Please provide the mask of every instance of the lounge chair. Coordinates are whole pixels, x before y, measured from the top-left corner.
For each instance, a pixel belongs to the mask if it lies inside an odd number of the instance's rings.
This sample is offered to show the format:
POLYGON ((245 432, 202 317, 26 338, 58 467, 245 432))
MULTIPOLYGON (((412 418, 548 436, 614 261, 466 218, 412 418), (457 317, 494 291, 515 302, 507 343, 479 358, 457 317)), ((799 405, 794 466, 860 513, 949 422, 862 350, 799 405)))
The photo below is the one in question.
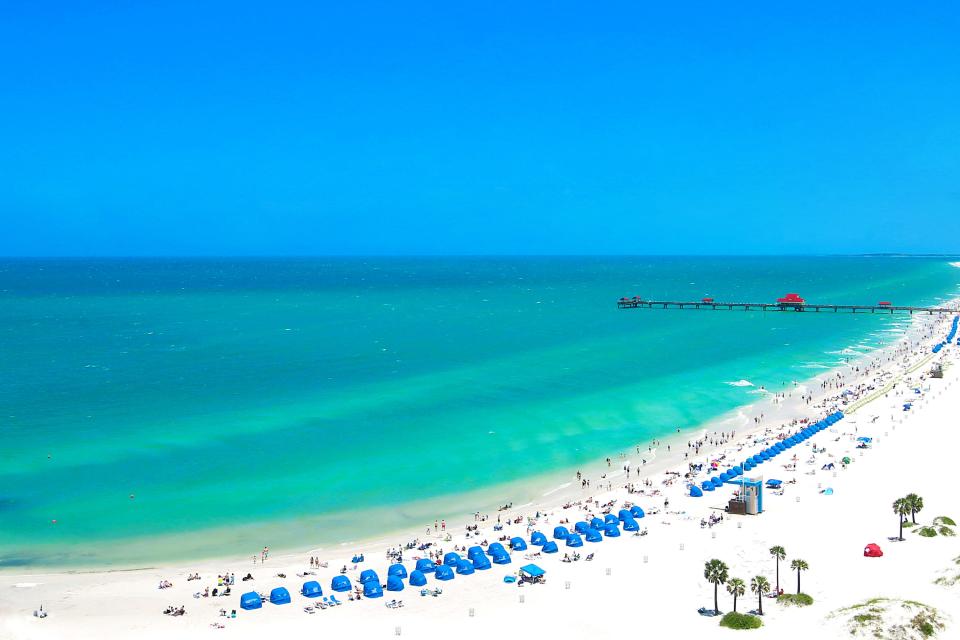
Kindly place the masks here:
POLYGON ((341 605, 343 603, 335 597, 332 593, 329 597, 329 599, 333 604, 337 605, 341 605))

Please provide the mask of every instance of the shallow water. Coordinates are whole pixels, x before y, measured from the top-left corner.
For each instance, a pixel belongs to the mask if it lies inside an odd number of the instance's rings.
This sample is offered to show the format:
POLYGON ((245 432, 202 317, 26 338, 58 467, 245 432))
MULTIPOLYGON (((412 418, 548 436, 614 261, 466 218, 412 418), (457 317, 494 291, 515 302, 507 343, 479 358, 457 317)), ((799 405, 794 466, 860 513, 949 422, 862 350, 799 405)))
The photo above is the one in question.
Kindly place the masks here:
POLYGON ((4 372, 0 395, 0 426, 4 439, 0 470, 0 566, 56 564, 143 563, 218 551, 220 555, 357 538, 474 511, 485 488, 581 464, 627 446, 700 424, 756 398, 760 385, 774 391, 894 339, 906 327, 906 317, 872 315, 616 310, 618 296, 638 294, 651 298, 769 301, 791 290, 820 302, 926 304, 956 294, 960 272, 944 260, 889 258, 393 258, 273 260, 25 260, 0 262, 0 345, 4 372))

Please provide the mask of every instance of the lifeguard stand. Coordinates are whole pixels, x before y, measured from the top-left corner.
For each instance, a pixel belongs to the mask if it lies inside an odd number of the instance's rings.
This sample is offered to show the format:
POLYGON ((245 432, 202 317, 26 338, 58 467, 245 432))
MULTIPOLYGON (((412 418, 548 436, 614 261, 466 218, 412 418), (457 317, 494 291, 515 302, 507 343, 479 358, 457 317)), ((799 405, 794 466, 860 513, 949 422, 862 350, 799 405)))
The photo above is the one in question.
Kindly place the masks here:
POLYGON ((732 514, 749 515, 756 515, 763 512, 763 499, 762 497, 763 479, 747 478, 742 476, 736 479, 726 481, 726 484, 739 486, 741 489, 739 497, 731 499, 728 506, 728 512, 732 514))

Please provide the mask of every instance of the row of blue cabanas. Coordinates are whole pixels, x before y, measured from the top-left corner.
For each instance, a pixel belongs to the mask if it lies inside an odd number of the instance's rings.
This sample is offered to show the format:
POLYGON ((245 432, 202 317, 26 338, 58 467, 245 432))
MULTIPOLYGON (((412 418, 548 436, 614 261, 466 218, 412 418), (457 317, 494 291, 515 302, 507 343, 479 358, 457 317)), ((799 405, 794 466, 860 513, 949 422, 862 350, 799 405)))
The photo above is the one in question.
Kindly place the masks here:
MULTIPOLYGON (((495 564, 509 564, 513 561, 503 544, 496 542, 489 545, 486 551, 480 546, 469 547, 466 559, 454 552, 447 553, 443 559, 443 563, 438 565, 428 558, 419 559, 416 564, 416 568, 408 574, 403 564, 397 563, 390 566, 387 571, 386 590, 396 592, 405 589, 404 579, 408 580, 410 586, 419 587, 427 584, 427 574, 433 574, 435 580, 446 581, 454 579, 455 575, 471 575, 477 570, 488 570, 495 564)), ((359 574, 358 583, 362 586, 364 596, 368 598, 383 597, 383 588, 378 574, 372 569, 366 569, 359 574)), ((332 578, 330 587, 333 592, 349 592, 354 587, 346 575, 339 575, 332 578)), ((322 596, 322 586, 316 581, 303 582, 301 593, 304 597, 314 598, 322 596)), ((241 595, 241 608, 247 609, 260 608, 261 599, 256 591, 241 595)), ((280 587, 272 591, 270 601, 275 604, 285 604, 290 602, 289 594, 285 588, 280 587)), ((527 548, 525 541, 518 536, 509 541, 513 550, 523 550, 527 548)))
MULTIPOLYGON (((455 575, 471 575, 477 570, 488 570, 495 564, 510 564, 512 560, 509 553, 501 542, 493 542, 485 550, 480 546, 469 547, 466 559, 455 552, 446 553, 440 565, 428 558, 421 558, 416 562, 415 569, 408 574, 403 564, 395 563, 388 568, 386 590, 395 592, 404 590, 404 579, 408 580, 410 586, 419 587, 427 584, 427 574, 433 574, 435 580, 446 581, 454 579, 455 575)), ((629 509, 620 510, 618 516, 607 514, 604 519, 594 518, 589 522, 576 522, 573 533, 561 525, 554 529, 554 539, 565 541, 567 547, 582 547, 584 537, 589 542, 600 542, 605 537, 620 537, 620 524, 627 531, 639 531, 639 526, 636 520, 646 515, 640 506, 634 506, 629 509)), ((378 574, 372 569, 366 569, 359 574, 358 582, 363 588, 364 596, 368 598, 383 597, 383 589, 378 574)), ((540 548, 543 553, 557 553, 559 549, 556 541, 550 541, 541 531, 534 531, 530 537, 530 544, 540 548)), ((339 575, 332 578, 330 587, 333 592, 349 592, 354 587, 346 575, 339 575)), ((250 592, 241 595, 241 608, 250 610, 262 607, 259 593, 250 592)), ((302 583, 301 594, 306 597, 313 598, 323 596, 320 583, 314 580, 302 583)), ((270 601, 275 604, 286 604, 290 602, 290 595, 286 588, 278 587, 271 592, 270 601)), ((522 551, 527 549, 527 543, 520 537, 514 537, 508 542, 512 551, 522 551)))
POLYGON ((758 466, 831 426, 843 418, 843 412, 837 411, 826 418, 806 427, 797 433, 746 459, 740 463, 704 481, 698 486, 693 483, 690 487, 690 497, 702 497, 705 492, 711 492, 722 486, 726 482, 731 481, 758 466))
MULTIPOLYGON (((933 353, 937 353, 948 344, 956 337, 958 330, 958 322, 960 322, 960 316, 954 318, 949 333, 944 341, 936 344, 933 348, 933 353)), ((960 344, 960 339, 958 339, 958 344, 960 344)))
POLYGON ((621 534, 620 525, 625 532, 639 531, 639 525, 636 520, 645 516, 643 509, 635 505, 630 508, 620 510, 617 516, 608 513, 603 519, 596 517, 592 518, 590 522, 582 521, 575 523, 573 532, 563 526, 556 526, 553 531, 553 541, 548 540, 542 532, 536 531, 531 534, 530 543, 535 546, 539 546, 544 553, 557 553, 559 549, 557 541, 561 541, 568 547, 574 548, 583 546, 584 541, 594 543, 602 542, 603 538, 619 537, 621 534))

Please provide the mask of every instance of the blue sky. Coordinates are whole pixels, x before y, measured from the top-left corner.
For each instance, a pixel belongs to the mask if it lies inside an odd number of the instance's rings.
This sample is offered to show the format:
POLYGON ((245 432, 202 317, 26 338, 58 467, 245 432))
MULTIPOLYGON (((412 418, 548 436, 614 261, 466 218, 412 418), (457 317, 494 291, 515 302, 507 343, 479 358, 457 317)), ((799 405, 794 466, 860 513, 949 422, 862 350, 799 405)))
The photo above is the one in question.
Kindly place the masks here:
POLYGON ((960 221, 960 14, 952 3, 874 1, 859 3, 502 3, 293 2, 25 3, 4 7, 0 38, 0 255, 498 254, 956 252, 960 221))

